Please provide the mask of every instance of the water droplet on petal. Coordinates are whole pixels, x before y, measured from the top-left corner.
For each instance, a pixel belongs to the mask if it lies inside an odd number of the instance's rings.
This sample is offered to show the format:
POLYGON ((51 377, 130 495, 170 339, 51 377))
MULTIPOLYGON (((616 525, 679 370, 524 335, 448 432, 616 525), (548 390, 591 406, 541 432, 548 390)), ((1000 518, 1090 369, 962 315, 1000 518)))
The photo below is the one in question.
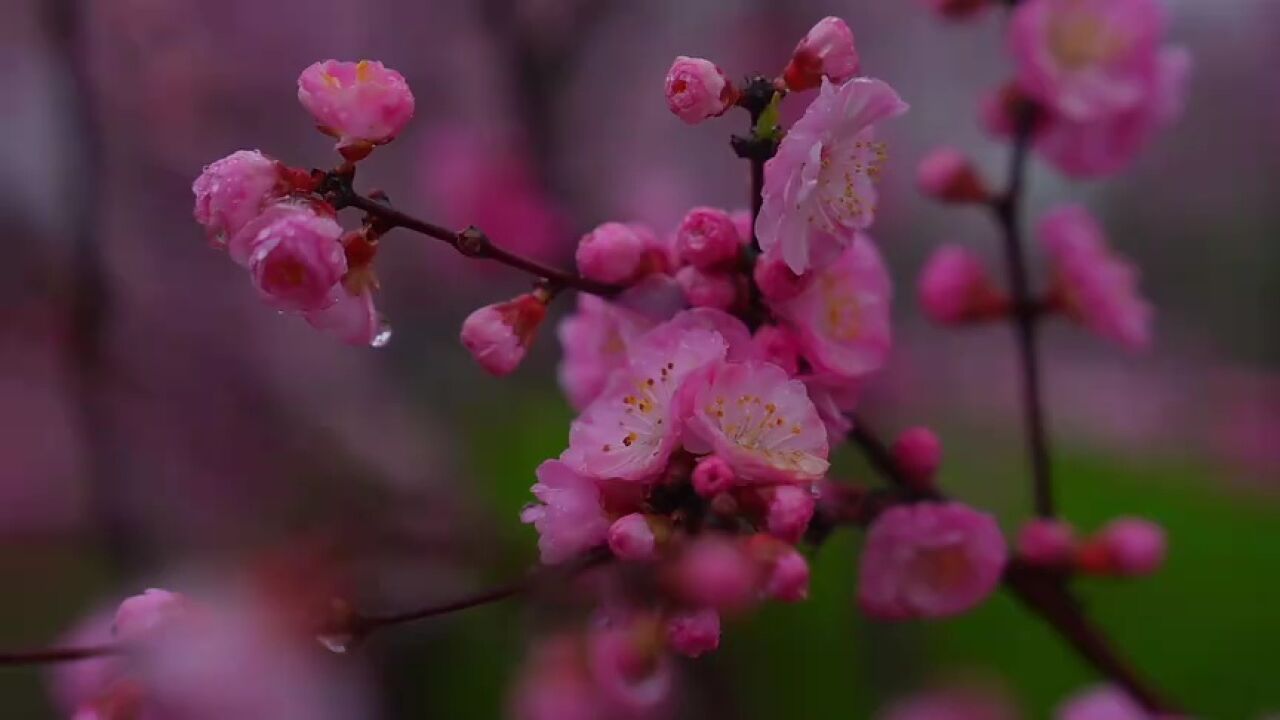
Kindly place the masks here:
POLYGON ((390 342, 393 333, 391 325, 383 319, 380 324, 377 332, 371 340, 370 345, 375 348, 380 348, 384 347, 390 342))
POLYGON ((322 634, 316 636, 317 641, 328 650, 336 654, 345 654, 350 648, 353 640, 353 636, 349 634, 322 634))

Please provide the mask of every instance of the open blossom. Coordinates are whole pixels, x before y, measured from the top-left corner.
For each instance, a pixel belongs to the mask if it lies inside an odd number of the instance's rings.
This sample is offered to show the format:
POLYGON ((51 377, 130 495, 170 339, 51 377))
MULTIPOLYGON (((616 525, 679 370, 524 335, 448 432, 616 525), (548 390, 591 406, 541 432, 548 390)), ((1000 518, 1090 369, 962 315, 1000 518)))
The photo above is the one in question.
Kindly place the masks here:
POLYGON ((668 106, 672 113, 688 124, 696 124, 708 118, 722 114, 737 101, 738 91, 717 66, 707 59, 678 56, 666 75, 665 89, 668 106))
POLYGON ((579 271, 588 278, 606 283, 623 283, 633 278, 640 268, 647 246, 646 233, 643 229, 623 223, 609 222, 601 225, 580 239, 575 256, 579 271))
POLYGON ((299 311, 321 310, 332 303, 331 292, 347 272, 347 259, 341 242, 342 228, 332 217, 320 215, 306 205, 284 205, 285 210, 257 228, 253 235, 243 239, 249 251, 247 264, 256 287, 270 303, 282 310, 299 311))
POLYGON ((195 197, 194 216, 197 222, 204 227, 208 240, 218 246, 223 246, 248 223, 260 214, 268 203, 282 194, 279 166, 276 161, 255 150, 240 150, 207 166, 193 184, 192 189, 195 197))
POLYGON ((549 460, 542 463, 536 470, 538 481, 531 490, 542 503, 527 506, 521 514, 521 522, 533 524, 539 533, 539 546, 542 561, 549 564, 560 563, 605 542, 610 525, 602 510, 600 492, 594 481, 577 473, 562 461, 549 460))
POLYGON ((1154 74, 1159 46, 1164 29, 1164 18, 1158 0, 1026 0, 1015 7, 1009 29, 1009 45, 1016 64, 1020 88, 1040 103, 1071 120, 1091 120, 1132 108, 1146 95, 1154 74))
POLYGON ((1102 685, 1081 692, 1066 701, 1058 707, 1054 716, 1056 720, 1154 720, 1153 716, 1146 712, 1138 703, 1122 690, 1114 686, 1102 685))
POLYGON ((874 244, 866 236, 859 236, 833 263, 819 270, 807 288, 793 299, 775 304, 775 311, 790 324, 805 355, 816 371, 851 377, 861 376, 880 369, 886 360, 891 346, 891 334, 889 313, 892 290, 889 274, 874 244))
POLYGON ((695 453, 711 451, 728 462, 741 481, 762 483, 812 482, 821 478, 828 468, 828 445, 825 428, 802 382, 791 378, 782 369, 767 363, 723 363, 715 368, 711 381, 696 394, 685 440, 686 448, 695 453))
POLYGON ((463 323, 460 336, 463 344, 482 367, 493 375, 504 376, 515 370, 523 360, 546 314, 546 304, 543 299, 531 293, 526 293, 511 300, 483 307, 473 312, 463 323))
POLYGON ((677 229, 675 237, 675 251, 682 262, 704 269, 710 269, 730 264, 737 260, 743 241, 732 216, 723 210, 709 207, 696 207, 688 212, 677 229))
POLYGON ((918 284, 919 301, 927 317, 935 323, 947 325, 1001 316, 1008 305, 1007 299, 995 286, 983 262, 973 252, 960 245, 942 245, 932 254, 921 273, 918 284))
POLYGON ((590 673, 601 696, 613 707, 603 716, 626 718, 658 713, 670 698, 674 682, 672 664, 668 655, 662 651, 662 627, 655 619, 642 615, 632 616, 602 618, 589 630, 587 640, 587 656, 590 673))
POLYGON ((701 269, 695 266, 690 265, 680 269, 675 276, 689 304, 694 307, 706 308, 727 311, 733 308, 738 301, 739 291, 736 276, 726 272, 701 269))
POLYGON ((577 297, 577 311, 562 320, 557 331, 563 354, 558 373, 560 384, 574 408, 581 410, 599 395, 613 371, 626 365, 628 348, 651 324, 645 317, 590 294, 580 293, 577 297))
POLYGON ((783 75, 784 81, 789 89, 796 91, 818 87, 823 77, 837 83, 850 79, 858 73, 860 62, 852 31, 842 19, 829 15, 814 25, 796 47, 783 75))
POLYGON ((402 75, 376 61, 364 60, 357 62, 327 60, 310 65, 298 78, 298 99, 314 118, 322 132, 338 139, 337 148, 347 159, 354 161, 363 158, 374 146, 390 142, 402 131, 414 114, 415 104, 414 97, 402 75))
POLYGON ((997 586, 1008 555, 1005 542, 993 518, 957 502, 920 502, 896 506, 882 513, 870 526, 861 559, 859 575, 859 604, 870 616, 891 620, 946 617, 965 612, 983 601, 997 586))
POLYGON ((679 443, 686 403, 679 394, 686 380, 725 356, 725 340, 716 332, 663 325, 652 330, 633 345, 629 366, 616 372, 603 392, 571 425, 569 447, 561 457, 566 463, 584 475, 633 481, 648 481, 661 471, 679 443))
POLYGON ((139 595, 133 596, 123 601, 116 613, 112 628, 114 635, 118 638, 129 640, 141 638, 157 631, 185 615, 188 610, 188 599, 181 594, 161 589, 152 588, 139 595))
POLYGON ((1138 273, 1133 265, 1113 254, 1107 246, 1103 231, 1087 210, 1079 206, 1063 206, 1047 213, 1039 223, 1038 233, 1052 260, 1053 274, 1052 299, 1066 314, 1099 335, 1134 350, 1145 349, 1150 343, 1151 306, 1139 295, 1137 288, 1138 273))
POLYGON ((871 78, 855 78, 838 85, 824 79, 819 95, 781 141, 776 156, 766 163, 763 202, 756 229, 761 248, 767 252, 776 247, 789 267, 798 275, 809 268, 823 245, 849 245, 856 231, 866 229, 873 220, 877 196, 875 184, 885 158, 884 145, 874 141, 874 124, 903 114, 908 107, 888 84, 871 78))

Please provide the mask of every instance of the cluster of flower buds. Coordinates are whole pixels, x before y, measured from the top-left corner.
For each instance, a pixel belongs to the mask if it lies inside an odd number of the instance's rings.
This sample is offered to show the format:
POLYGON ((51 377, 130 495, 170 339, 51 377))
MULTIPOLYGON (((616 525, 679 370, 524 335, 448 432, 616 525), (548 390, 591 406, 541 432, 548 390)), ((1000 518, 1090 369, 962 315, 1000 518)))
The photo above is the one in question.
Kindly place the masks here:
MULTIPOLYGON (((346 232, 337 220, 335 207, 320 195, 323 175, 292 168, 255 150, 241 150, 207 166, 193 185, 196 218, 213 246, 227 251, 233 261, 248 270, 256 288, 274 309, 301 315, 315 327, 351 344, 379 346, 389 340, 389 331, 374 307, 373 294, 378 284, 372 268, 379 232, 374 222, 346 232)), ((348 177, 355 172, 353 163, 368 156, 374 147, 394 140, 413 115, 414 99, 402 76, 378 62, 364 61, 356 63, 331 60, 309 66, 298 79, 298 98, 324 132, 338 139, 337 148, 348 163, 343 170, 348 177)))
POLYGON ((1024 525, 1018 535, 1016 549, 1020 558, 1034 565, 1075 570, 1085 574, 1120 577, 1132 577, 1148 575, 1159 569, 1163 563, 1166 552, 1166 538, 1163 529, 1157 524, 1140 518, 1122 517, 1111 521, 1096 532, 1082 540, 1078 539, 1075 529, 1066 521, 1051 519, 1035 519, 1024 525))

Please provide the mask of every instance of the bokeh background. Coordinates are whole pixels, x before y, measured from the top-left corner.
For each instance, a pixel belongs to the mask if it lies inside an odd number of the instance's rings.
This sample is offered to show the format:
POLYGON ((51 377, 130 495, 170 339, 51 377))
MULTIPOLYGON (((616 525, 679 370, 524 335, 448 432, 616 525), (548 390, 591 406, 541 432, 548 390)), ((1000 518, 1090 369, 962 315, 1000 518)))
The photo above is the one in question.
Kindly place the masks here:
MULTIPOLYGON (((559 348, 549 327, 517 375, 494 381, 472 364, 455 337, 469 309, 519 292, 527 281, 510 271, 463 260, 433 241, 398 232, 381 249, 382 305, 396 332, 389 348, 349 349, 263 307, 240 270, 208 248, 191 218, 190 183, 204 164, 239 148, 259 148, 295 165, 327 167, 334 156, 293 98, 297 72, 316 59, 377 57, 406 75, 418 98, 418 116, 403 137, 362 165, 360 185, 385 189, 396 204, 442 223, 478 223, 499 242, 566 264, 578 234, 606 219, 642 220, 669 229, 691 205, 745 206, 747 171, 726 144, 742 117, 687 128, 665 110, 661 79, 675 54, 710 56, 732 75, 779 71, 797 38, 820 16, 840 14, 855 30, 866 71, 893 83, 914 109, 885 133, 891 152, 877 234, 898 283, 893 367, 873 384, 864 413, 886 432, 927 421, 943 434, 948 456, 942 480, 959 495, 995 510, 1011 529, 1029 510, 1008 328, 955 332, 927 326, 913 298, 914 276, 935 244, 959 241, 995 259, 996 235, 983 213, 932 206, 911 189, 914 163, 937 143, 964 148, 998 179, 1006 150, 977 129, 977 97, 1007 77, 1000 12, 966 25, 947 25, 910 0, 222 0, 4 0, 0 33, 5 98, 0 109, 0 224, 5 246, 0 292, 0 647, 38 646, 139 589, 303 555, 334 564, 362 600, 393 609, 506 580, 536 559, 535 534, 517 521, 537 463, 564 448, 570 412, 554 381, 559 348)), ((1196 62, 1186 116, 1123 175, 1099 183, 1070 183, 1039 163, 1031 171, 1031 212, 1068 200, 1086 204, 1104 219, 1115 245, 1143 266, 1143 286, 1158 308, 1156 349, 1131 357, 1061 324, 1045 334, 1050 415, 1062 508, 1085 529, 1125 512, 1160 520, 1172 535, 1168 568, 1147 581, 1081 583, 1092 610, 1136 663, 1202 718, 1246 718, 1280 710, 1280 338, 1268 309, 1280 305, 1280 43, 1280 4, 1270 0, 1169 0, 1171 40, 1191 48, 1196 62)), ((852 605, 858 538, 841 536, 817 552, 811 602, 772 608, 726 629, 722 650, 684 673, 686 717, 862 718, 903 693, 958 678, 997 688, 1037 718, 1092 675, 1053 635, 1002 595, 959 621, 893 627, 865 622, 852 605)), ((390 633, 346 659, 377 699, 361 717, 499 717, 539 613, 510 602, 390 633)), ((42 672, 0 669, 0 716, 57 717, 42 672)), ((843 475, 874 481, 851 453, 837 462, 843 475)))

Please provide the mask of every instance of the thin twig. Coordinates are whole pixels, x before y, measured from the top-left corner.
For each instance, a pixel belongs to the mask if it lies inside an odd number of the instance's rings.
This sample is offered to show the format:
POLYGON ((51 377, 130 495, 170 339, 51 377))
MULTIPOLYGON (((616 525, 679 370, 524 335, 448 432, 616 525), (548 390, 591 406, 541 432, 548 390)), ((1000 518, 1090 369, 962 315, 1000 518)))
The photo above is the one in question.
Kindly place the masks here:
POLYGON ((6 652, 0 653, 0 666, 13 666, 51 664, 99 658, 121 654, 125 651, 122 646, 111 644, 105 645, 43 649, 23 652, 6 652))

